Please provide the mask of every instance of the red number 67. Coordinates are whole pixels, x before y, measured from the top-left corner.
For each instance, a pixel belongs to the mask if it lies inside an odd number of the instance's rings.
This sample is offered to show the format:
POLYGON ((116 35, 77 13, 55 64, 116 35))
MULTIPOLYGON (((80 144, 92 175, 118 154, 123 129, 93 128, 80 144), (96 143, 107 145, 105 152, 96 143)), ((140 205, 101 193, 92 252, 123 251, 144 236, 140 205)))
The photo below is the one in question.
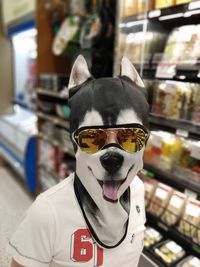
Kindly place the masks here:
POLYGON ((94 242, 90 233, 87 229, 79 229, 72 235, 71 242, 71 258, 73 261, 82 262, 87 262, 94 258, 94 267, 101 266, 103 263, 103 249, 101 248, 95 243, 94 242))

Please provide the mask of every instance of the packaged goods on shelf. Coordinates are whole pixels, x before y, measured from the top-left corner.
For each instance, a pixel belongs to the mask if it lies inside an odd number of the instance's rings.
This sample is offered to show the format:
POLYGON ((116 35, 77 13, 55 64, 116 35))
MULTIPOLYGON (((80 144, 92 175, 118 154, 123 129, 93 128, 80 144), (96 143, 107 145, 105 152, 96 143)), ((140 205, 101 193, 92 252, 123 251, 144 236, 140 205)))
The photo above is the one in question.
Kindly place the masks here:
POLYGON ((176 27, 171 33, 168 38, 164 51, 162 59, 157 68, 156 76, 159 77, 170 78, 174 77, 175 73, 175 67, 178 65, 195 65, 200 57, 200 25, 185 25, 187 26, 176 27))
POLYGON ((166 39, 166 35, 165 33, 151 32, 147 32, 145 33, 141 31, 142 32, 130 33, 128 34, 126 40, 126 44, 124 52, 124 55, 130 59, 133 64, 140 64, 141 60, 141 54, 144 52, 144 62, 149 63, 149 61, 152 55, 159 52, 163 51, 163 47, 166 39), (146 51, 142 51, 144 41, 145 43, 145 50, 146 51))
POLYGON ((122 12, 122 16, 128 16, 133 15, 138 13, 137 8, 137 0, 123 0, 121 1, 120 1, 122 5, 121 8, 122 12))
POLYGON ((60 92, 61 91, 65 88, 66 88, 68 84, 69 78, 66 74, 54 74, 42 73, 44 74, 40 74, 39 79, 39 84, 40 88, 52 91, 60 92))
POLYGON ((171 240, 166 240, 160 244, 155 248, 154 249, 155 254, 160 258, 161 258, 164 263, 168 266, 174 266, 175 263, 182 258, 185 254, 185 253, 184 249, 175 242, 171 240))
MULTIPOLYGON (((193 90, 194 84, 172 81, 158 81, 154 83, 154 97, 152 105, 152 109, 151 109, 153 114, 164 116, 173 119, 183 119, 187 120, 190 119, 191 115, 191 109, 193 108, 193 104, 194 104, 192 99, 193 95, 193 90)), ((200 89, 200 85, 197 85, 198 89, 200 89)), ((196 100, 193 101, 196 102, 196 100)))
POLYGON ((143 0, 138 0, 137 2, 138 8, 137 6, 138 13, 143 13, 154 9, 154 0, 147 0, 149 1, 143 0))
POLYGON ((64 119, 69 119, 70 113, 70 109, 68 105, 66 104, 68 103, 58 103, 60 104, 56 104, 56 112, 58 116, 64 119))
POLYGON ((176 0, 176 5, 188 3, 194 0, 176 0))
POLYGON ((177 178, 183 179, 196 182, 200 182, 200 153, 199 155, 200 147, 200 142, 182 138, 172 134, 160 131, 156 132, 152 132, 148 142, 145 150, 144 157, 145 162, 163 171, 169 171, 177 176, 177 178))
POLYGON ((176 265, 176 267, 199 267, 200 265, 200 259, 196 258, 198 257, 193 256, 189 256, 185 258, 181 261, 181 262, 176 265))
POLYGON ((157 181, 147 177, 146 176, 143 180, 145 189, 145 206, 147 207, 151 200, 151 199, 154 194, 158 183, 157 181))
POLYGON ((178 177, 184 177, 185 179, 189 179, 196 182, 200 182, 200 142, 190 140, 186 140, 181 142, 180 151, 176 155, 176 157, 174 157, 174 162, 172 171, 178 177))
POLYGON ((42 191, 44 191, 57 184, 57 182, 55 178, 54 178, 48 173, 44 170, 40 168, 39 171, 40 182, 42 191))
POLYGON ((151 227, 147 227, 145 231, 144 238, 144 247, 147 248, 148 248, 154 245, 160 241, 163 237, 158 231, 151 227))
POLYGON ((56 147, 50 144, 49 143, 42 140, 40 140, 40 147, 39 145, 40 151, 39 150, 40 158, 40 164, 44 166, 50 170, 53 171, 57 172, 58 170, 58 147, 56 147))
POLYGON ((160 131, 156 132, 151 132, 151 135, 149 139, 145 150, 144 157, 145 162, 151 165, 155 166, 159 169, 165 170, 170 170, 172 169, 173 159, 174 155, 179 152, 180 142, 180 141, 175 135, 165 132, 160 131))
POLYGON ((161 216, 163 213, 166 207, 173 192, 173 189, 170 187, 164 184, 160 183, 158 183, 158 185, 153 196, 147 209, 147 211, 151 213, 153 215, 157 217, 161 216))
POLYGON ((62 151, 60 150, 58 154, 58 165, 59 165, 58 169, 58 173, 60 177, 61 178, 63 179, 69 176, 75 169, 75 160, 71 157, 62 151))
POLYGON ((196 200, 190 198, 189 200, 188 198, 184 211, 184 213, 180 221, 178 226, 178 230, 182 233, 187 236, 200 246, 200 201, 196 200))
POLYGON ((156 9, 169 7, 175 5, 175 0, 155 0, 155 5, 156 9))
POLYGON ((186 195, 178 191, 174 191, 172 195, 165 211, 161 218, 163 222, 164 222, 168 225, 175 225, 178 221, 183 212, 184 207, 186 200, 186 195))

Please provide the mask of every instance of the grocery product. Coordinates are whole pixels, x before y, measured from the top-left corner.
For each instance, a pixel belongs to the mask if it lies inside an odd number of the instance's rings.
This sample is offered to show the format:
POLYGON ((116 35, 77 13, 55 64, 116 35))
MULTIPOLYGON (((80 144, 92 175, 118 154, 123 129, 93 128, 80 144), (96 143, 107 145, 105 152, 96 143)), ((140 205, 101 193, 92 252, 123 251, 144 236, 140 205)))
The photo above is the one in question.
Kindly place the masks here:
POLYGON ((183 211, 186 200, 186 195, 178 191, 174 191, 172 195, 165 211, 161 218, 163 222, 164 222, 168 225, 172 225, 176 224, 180 217, 183 211))
POLYGON ((143 13, 147 11, 153 10, 154 8, 154 0, 147 0, 149 1, 143 0, 138 0, 137 2, 138 8, 137 6, 138 12, 139 13, 143 13))
POLYGON ((122 15, 125 16, 133 15, 137 13, 137 0, 123 0, 121 4, 122 4, 122 15))
POLYGON ((187 26, 176 27, 171 33, 168 38, 161 61, 158 65, 156 73, 156 77, 173 78, 176 73, 176 65, 192 65, 196 64, 198 59, 200 56, 200 25, 185 25, 187 26))
POLYGON ((193 0, 176 0, 175 3, 176 1, 176 5, 187 3, 191 2, 193 0))
POLYGON ((187 119, 187 116, 190 105, 192 95, 192 91, 191 87, 189 83, 178 82, 174 81, 162 81, 154 84, 154 89, 155 89, 153 102, 152 107, 152 113, 174 119, 187 119))
POLYGON ((153 196, 148 208, 147 209, 150 213, 157 217, 161 216, 165 209, 173 192, 173 189, 170 187, 164 184, 160 183, 158 183, 158 185, 153 196))
POLYGON ((145 248, 150 248, 148 247, 152 246, 157 243, 162 239, 162 236, 158 231, 151 227, 147 227, 145 231, 144 238, 144 244, 145 248))
POLYGON ((185 235, 189 237, 196 243, 200 245, 200 201, 189 198, 187 201, 185 208, 184 213, 182 217, 178 226, 178 230, 185 235))
POLYGON ((157 9, 167 7, 173 6, 175 4, 175 0, 156 0, 155 2, 155 6, 157 9))
POLYGON ((189 256, 185 258, 181 261, 181 262, 176 265, 176 267, 199 267, 200 265, 200 259, 196 258, 198 257, 193 256, 189 256))
POLYGON ((174 162, 173 171, 176 175, 177 176, 181 178, 184 177, 184 179, 188 179, 192 180, 196 182, 200 182, 200 142, 194 141, 188 139, 183 141, 180 147, 180 151, 174 159, 174 162))
POLYGON ((147 207, 156 189, 158 183, 157 181, 147 177, 146 176, 143 180, 145 189, 145 206, 147 207))
POLYGON ((154 249, 155 254, 160 258, 161 258, 164 263, 168 266, 174 266, 173 264, 182 258, 185 254, 185 253, 184 249, 175 242, 170 240, 166 240, 160 244, 155 248, 154 249))

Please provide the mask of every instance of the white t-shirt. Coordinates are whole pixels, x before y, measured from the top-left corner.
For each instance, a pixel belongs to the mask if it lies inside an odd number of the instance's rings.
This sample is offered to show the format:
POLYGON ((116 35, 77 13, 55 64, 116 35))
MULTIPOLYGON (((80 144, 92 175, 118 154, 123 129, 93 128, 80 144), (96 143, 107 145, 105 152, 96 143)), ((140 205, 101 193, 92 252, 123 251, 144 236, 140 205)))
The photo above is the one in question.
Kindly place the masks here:
POLYGON ((74 174, 72 174, 60 183, 38 196, 36 200, 26 213, 21 223, 9 243, 9 250, 15 261, 25 266, 32 267, 93 267, 97 266, 108 267, 137 267, 141 252, 143 248, 143 239, 145 218, 144 203, 144 187, 142 181, 136 176, 131 185, 131 207, 128 227, 126 237, 120 245, 115 248, 110 249, 102 248, 92 237, 87 227, 75 195, 73 186, 74 178, 74 174))

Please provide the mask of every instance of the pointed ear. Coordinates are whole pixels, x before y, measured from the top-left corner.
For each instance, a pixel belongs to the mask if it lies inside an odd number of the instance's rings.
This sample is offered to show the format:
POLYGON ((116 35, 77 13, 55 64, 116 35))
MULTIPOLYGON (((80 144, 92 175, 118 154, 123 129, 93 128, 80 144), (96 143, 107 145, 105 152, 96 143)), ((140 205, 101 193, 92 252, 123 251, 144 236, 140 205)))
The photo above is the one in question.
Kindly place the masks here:
POLYGON ((123 75, 128 77, 139 86, 142 87, 144 87, 144 84, 138 73, 133 65, 128 58, 124 57, 122 58, 121 67, 121 76, 123 76, 123 75))
POLYGON ((79 55, 73 65, 71 72, 69 81, 68 88, 69 90, 72 87, 76 86, 83 83, 84 82, 91 76, 90 72, 89 72, 87 63, 85 59, 82 55, 79 55))

